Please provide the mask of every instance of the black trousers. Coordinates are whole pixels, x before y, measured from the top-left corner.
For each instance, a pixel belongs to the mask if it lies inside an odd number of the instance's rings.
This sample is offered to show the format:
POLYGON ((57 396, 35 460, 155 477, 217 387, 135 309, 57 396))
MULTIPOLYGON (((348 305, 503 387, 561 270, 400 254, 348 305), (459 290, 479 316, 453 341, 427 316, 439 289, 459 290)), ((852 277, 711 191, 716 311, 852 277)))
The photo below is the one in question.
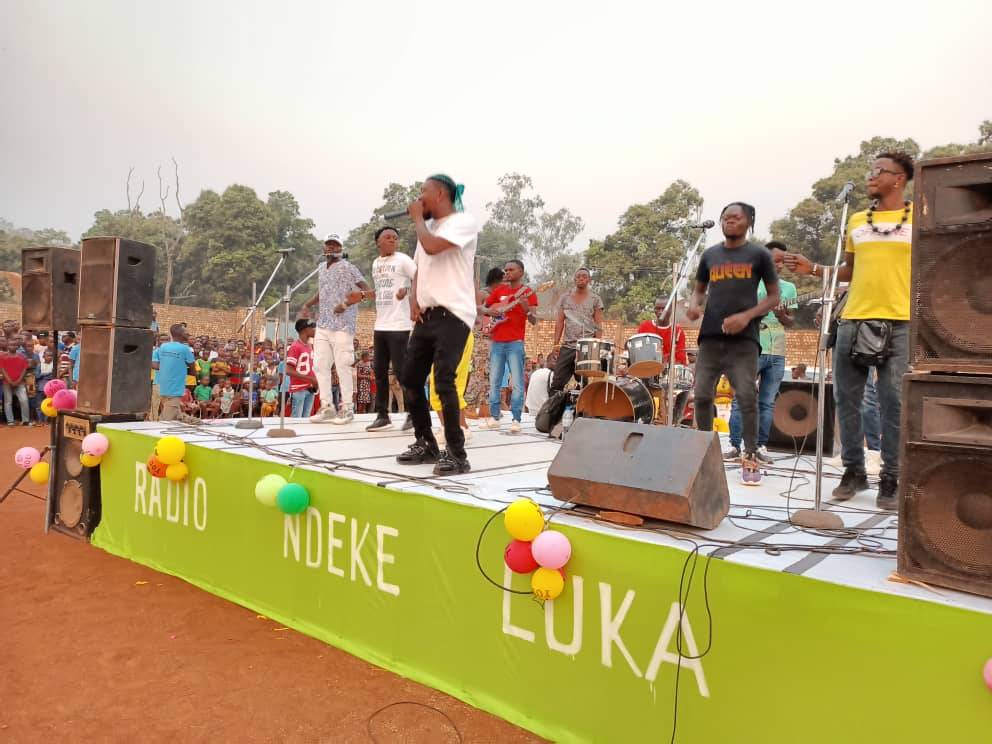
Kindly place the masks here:
POLYGON ((697 428, 702 431, 712 431, 713 426, 715 390, 721 375, 725 373, 733 389, 742 416, 744 452, 752 455, 757 449, 758 425, 757 392, 756 380, 760 347, 748 338, 706 338, 699 341, 695 371, 694 402, 695 417, 697 428))
POLYGON ((555 367, 550 387, 551 392, 557 392, 564 389, 574 375, 576 351, 576 348, 570 348, 562 346, 559 351, 559 355, 555 367))
POLYGON ((389 416, 389 378, 388 374, 391 362, 395 374, 398 380, 403 369, 410 335, 409 331, 374 331, 373 339, 374 361, 374 373, 376 385, 375 411, 380 416, 389 416))
POLYGON ((400 378, 417 439, 436 447, 436 441, 432 431, 429 408, 425 386, 432 364, 437 393, 442 405, 442 418, 447 446, 450 453, 459 458, 465 458, 464 433, 460 426, 460 408, 455 382, 456 373, 470 330, 464 322, 443 307, 435 307, 424 310, 410 337, 402 374, 400 378))

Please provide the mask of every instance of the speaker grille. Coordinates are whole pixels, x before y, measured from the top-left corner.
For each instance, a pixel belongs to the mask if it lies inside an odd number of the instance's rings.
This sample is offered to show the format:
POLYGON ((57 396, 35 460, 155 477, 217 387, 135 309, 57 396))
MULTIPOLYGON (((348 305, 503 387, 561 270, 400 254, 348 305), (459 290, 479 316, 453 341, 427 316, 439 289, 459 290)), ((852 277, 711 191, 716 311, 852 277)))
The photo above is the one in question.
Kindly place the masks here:
POLYGON ((816 400, 812 393, 804 390, 788 390, 780 395, 775 405, 773 415, 774 424, 782 433, 792 437, 804 437, 815 434, 817 426, 817 409, 816 400))
POLYGON ((51 314, 52 300, 52 283, 50 274, 23 274, 22 279, 22 323, 24 327, 35 330, 50 329, 52 324, 51 314))

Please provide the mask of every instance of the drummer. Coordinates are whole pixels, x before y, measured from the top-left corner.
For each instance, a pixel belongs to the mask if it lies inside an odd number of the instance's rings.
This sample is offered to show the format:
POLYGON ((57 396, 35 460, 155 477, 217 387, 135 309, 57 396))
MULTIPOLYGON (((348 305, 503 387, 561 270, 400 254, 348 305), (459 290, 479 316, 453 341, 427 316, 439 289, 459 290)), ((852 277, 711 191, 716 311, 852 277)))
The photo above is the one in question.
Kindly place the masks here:
MULTIPOLYGON (((638 327, 637 333, 648 333, 660 336, 663 342, 663 360, 667 365, 671 352, 672 325, 671 320, 671 308, 666 309, 667 299, 659 297, 656 301, 654 308, 655 318, 642 321, 638 327)), ((675 324, 675 364, 688 365, 686 351, 686 337, 682 327, 675 324)))
POLYGON ((558 356, 551 385, 551 392, 557 392, 563 390, 573 377, 578 339, 588 337, 601 337, 602 329, 603 304, 599 296, 590 290, 591 274, 587 268, 581 266, 574 275, 574 288, 562 297, 557 311, 554 346, 558 356))

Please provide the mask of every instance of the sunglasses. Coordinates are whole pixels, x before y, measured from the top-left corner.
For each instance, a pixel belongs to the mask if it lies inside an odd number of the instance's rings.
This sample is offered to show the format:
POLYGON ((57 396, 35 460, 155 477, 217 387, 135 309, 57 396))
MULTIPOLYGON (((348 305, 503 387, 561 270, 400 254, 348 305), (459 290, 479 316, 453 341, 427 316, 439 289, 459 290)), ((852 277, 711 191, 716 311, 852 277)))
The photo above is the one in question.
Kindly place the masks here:
POLYGON ((880 167, 876 167, 869 171, 867 178, 876 178, 882 174, 885 173, 891 174, 895 176, 903 175, 901 171, 887 169, 880 167))

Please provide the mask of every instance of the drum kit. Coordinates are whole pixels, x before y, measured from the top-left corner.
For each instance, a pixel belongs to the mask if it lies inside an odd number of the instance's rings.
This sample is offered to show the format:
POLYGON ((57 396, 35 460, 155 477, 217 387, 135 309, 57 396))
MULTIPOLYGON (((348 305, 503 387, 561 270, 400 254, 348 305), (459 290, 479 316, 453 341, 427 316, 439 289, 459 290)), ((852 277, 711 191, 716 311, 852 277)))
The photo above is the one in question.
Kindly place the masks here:
POLYGON ((576 415, 604 419, 649 424, 679 424, 684 414, 694 379, 691 367, 677 364, 670 371, 666 367, 661 336, 650 333, 638 333, 629 338, 623 351, 616 354, 614 342, 599 338, 585 338, 577 340, 575 372, 580 384, 572 394, 577 397, 575 405, 576 415), (669 412, 669 386, 670 380, 674 396, 674 411, 669 412), (626 375, 619 375, 618 361, 626 370, 626 375))

